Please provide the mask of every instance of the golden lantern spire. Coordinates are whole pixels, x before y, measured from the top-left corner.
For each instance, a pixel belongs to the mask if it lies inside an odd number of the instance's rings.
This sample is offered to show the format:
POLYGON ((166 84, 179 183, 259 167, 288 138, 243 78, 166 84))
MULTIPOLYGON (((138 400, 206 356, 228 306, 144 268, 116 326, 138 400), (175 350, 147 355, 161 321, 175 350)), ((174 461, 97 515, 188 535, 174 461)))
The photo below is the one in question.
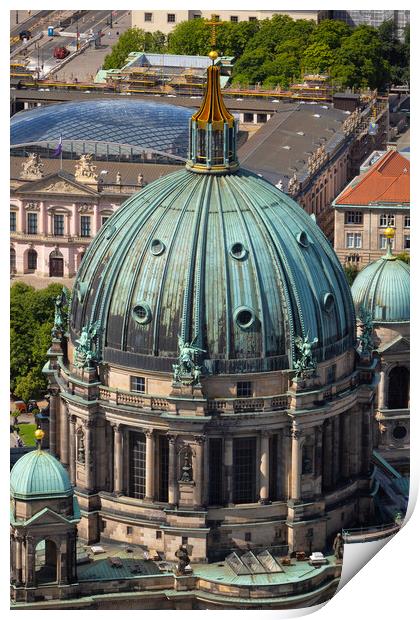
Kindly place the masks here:
POLYGON ((394 260, 397 258, 393 255, 392 248, 392 243, 393 239, 395 236, 395 229, 389 226, 385 229, 384 234, 387 240, 387 248, 386 255, 383 257, 388 260, 394 260))

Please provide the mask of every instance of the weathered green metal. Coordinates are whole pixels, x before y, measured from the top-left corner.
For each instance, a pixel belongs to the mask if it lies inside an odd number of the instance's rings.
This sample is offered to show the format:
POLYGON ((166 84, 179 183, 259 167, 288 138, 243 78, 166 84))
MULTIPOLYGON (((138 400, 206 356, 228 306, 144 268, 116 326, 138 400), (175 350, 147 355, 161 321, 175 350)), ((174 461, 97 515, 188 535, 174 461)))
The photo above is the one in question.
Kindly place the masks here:
POLYGON ((11 471, 10 484, 10 488, 11 496, 16 499, 35 499, 65 497, 70 497, 73 493, 73 488, 66 470, 63 466, 55 457, 40 449, 29 452, 20 458, 16 463, 11 471))
POLYGON ((255 372, 294 367, 295 336, 318 338, 313 350, 315 360, 328 359, 352 347, 355 342, 355 317, 350 291, 341 266, 331 246, 319 228, 297 203, 265 180, 245 170, 223 175, 205 175, 183 170, 156 180, 126 202, 107 223, 89 247, 77 275, 72 303, 70 323, 72 341, 79 339, 83 326, 99 321, 103 328, 100 343, 103 360, 129 366, 171 372, 178 359, 178 336, 204 350, 204 364, 208 372, 219 373, 255 372))

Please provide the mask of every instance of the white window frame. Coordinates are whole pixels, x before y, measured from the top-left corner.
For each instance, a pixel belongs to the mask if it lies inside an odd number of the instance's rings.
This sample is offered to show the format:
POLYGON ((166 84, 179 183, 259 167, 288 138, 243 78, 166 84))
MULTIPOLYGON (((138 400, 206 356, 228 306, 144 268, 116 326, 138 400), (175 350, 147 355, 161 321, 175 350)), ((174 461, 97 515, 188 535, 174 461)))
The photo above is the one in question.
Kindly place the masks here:
POLYGON ((405 215, 404 218, 404 228, 410 228, 410 215, 405 215))
POLYGON ((347 232, 346 235, 346 248, 353 249, 361 249, 362 247, 362 233, 360 232, 347 232))
POLYGON ((391 227, 395 226, 395 214, 391 213, 383 213, 380 215, 379 222, 379 226, 382 227, 386 228, 387 227, 391 227))
POLYGON ((145 12, 144 15, 144 22, 147 23, 152 23, 153 21, 153 13, 151 12, 145 12), (146 16, 150 16, 150 19, 146 19, 146 16))
POLYGON ((354 225, 363 224, 363 215, 362 211, 357 210, 350 210, 345 212, 345 224, 354 225), (360 218, 360 221, 356 221, 359 220, 360 218))
MULTIPOLYGON (((381 250, 385 250, 387 247, 387 238, 386 236, 381 234, 380 236, 379 234, 379 247, 381 250)), ((394 246, 394 238, 391 238, 391 247, 393 250, 394 246)))

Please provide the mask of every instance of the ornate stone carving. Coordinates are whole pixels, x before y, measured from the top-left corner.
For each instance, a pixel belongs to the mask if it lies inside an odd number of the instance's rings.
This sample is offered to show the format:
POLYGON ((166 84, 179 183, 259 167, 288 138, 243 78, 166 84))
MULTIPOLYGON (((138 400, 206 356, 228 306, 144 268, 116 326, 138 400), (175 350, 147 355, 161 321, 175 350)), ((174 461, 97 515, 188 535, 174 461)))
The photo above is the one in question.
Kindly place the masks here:
POLYGON ((24 209, 27 211, 40 211, 40 203, 35 201, 31 202, 29 202, 24 205, 24 209))
POLYGON ((302 436, 302 430, 299 429, 295 427, 292 427, 290 430, 290 437, 295 440, 297 440, 301 438, 302 436))
POLYGON ((98 346, 98 340, 101 330, 100 320, 82 327, 81 337, 75 341, 77 345, 74 351, 74 359, 73 363, 76 368, 93 368, 100 360, 100 354, 98 346))
POLYGON ((178 550, 175 552, 175 556, 178 560, 177 569, 177 575, 185 575, 186 571, 186 567, 187 567, 190 561, 186 547, 182 545, 180 545, 178 550))
POLYGON ((85 195, 85 193, 77 189, 77 187, 65 181, 55 181, 45 187, 44 187, 42 191, 51 193, 66 194, 81 194, 85 195))
POLYGON ((21 178, 29 180, 37 180, 43 178, 43 171, 44 166, 38 153, 30 153, 27 159, 22 163, 22 169, 21 178))
POLYGON ((359 341, 360 353, 363 355, 370 355, 374 348, 373 335, 373 328, 372 313, 368 310, 362 305, 361 305, 359 309, 359 325, 361 330, 361 334, 358 339, 359 341))
POLYGON ((183 459, 184 457, 180 481, 183 482, 193 482, 192 457, 191 449, 187 448, 183 452, 183 459))
POLYGON ((81 204, 77 207, 78 212, 82 214, 87 213, 93 213, 94 209, 93 205, 85 203, 81 204))
POLYGON ((116 178, 116 183, 117 185, 121 185, 122 183, 122 177, 120 171, 117 171, 116 178))
POLYGON ((178 337, 179 352, 178 363, 173 365, 173 384, 192 385, 200 385, 200 381, 202 373, 202 365, 197 363, 196 359, 199 353, 205 353, 205 350, 198 348, 195 344, 196 338, 190 343, 186 342, 180 337, 178 337))
POLYGON ((137 180, 137 184, 142 188, 144 185, 144 178, 142 173, 140 172, 138 175, 137 180))
POLYGON ((290 195, 294 195, 299 191, 300 185, 300 184, 297 177, 296 172, 295 172, 289 181, 288 186, 288 192, 290 195))
POLYGON ((80 464, 85 464, 85 453, 84 434, 83 432, 80 428, 77 433, 78 443, 77 458, 77 462, 82 463, 80 464))
POLYGON ((93 154, 82 154, 79 161, 76 165, 75 170, 75 177, 76 181, 83 183, 97 183, 98 174, 94 171, 96 171, 96 166, 92 163, 93 158, 93 154))
POLYGON ((297 353, 297 359, 294 364, 294 368, 296 371, 296 377, 307 378, 313 375, 317 367, 317 363, 313 356, 312 347, 318 342, 318 338, 314 338, 313 342, 309 342, 308 333, 303 340, 300 336, 296 337, 295 341, 297 353))
POLYGON ((55 311, 54 324, 52 329, 51 334, 53 338, 60 339, 63 335, 64 329, 64 325, 67 320, 67 314, 64 309, 69 307, 69 301, 66 289, 63 287, 61 294, 56 297, 55 306, 55 311))
POLYGON ((333 543, 333 548, 335 557, 338 561, 343 559, 344 547, 344 542, 342 534, 339 531, 336 536, 333 543))

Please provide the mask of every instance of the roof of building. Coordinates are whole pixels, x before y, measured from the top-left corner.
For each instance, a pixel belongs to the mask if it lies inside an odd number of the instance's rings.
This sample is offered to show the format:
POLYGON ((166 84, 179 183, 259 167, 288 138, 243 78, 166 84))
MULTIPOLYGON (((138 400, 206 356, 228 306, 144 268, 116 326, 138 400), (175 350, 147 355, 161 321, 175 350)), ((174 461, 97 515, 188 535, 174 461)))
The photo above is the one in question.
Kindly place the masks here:
POLYGON ((366 205, 385 204, 389 203, 394 204, 409 204, 410 200, 410 163, 408 159, 395 150, 389 150, 376 160, 368 170, 354 179, 341 193, 335 201, 335 205, 366 205))
POLYGON ((357 313, 362 305, 371 312, 373 321, 379 323, 393 323, 408 322, 410 318, 410 269, 408 264, 398 259, 389 251, 386 255, 366 266, 357 276, 354 281, 351 289, 356 311, 357 313))
POLYGON ((338 259, 320 229, 298 204, 266 181, 247 171, 213 176, 182 170, 151 183, 124 203, 96 236, 86 253, 77 277, 71 312, 71 340, 78 339, 84 326, 99 320, 102 326, 101 346, 104 360, 125 366, 170 372, 179 355, 178 336, 205 350, 205 364, 209 372, 220 373, 254 372, 293 367, 294 341, 297 334, 319 339, 314 351, 319 360, 330 358, 352 347, 354 342, 354 313, 350 290, 338 259))
POLYGON ((315 152, 320 145, 324 145, 327 153, 335 151, 338 145, 346 139, 342 129, 342 123, 348 116, 345 111, 334 109, 330 104, 292 103, 280 102, 278 106, 278 110, 264 126, 249 140, 239 149, 238 153, 241 163, 245 167, 263 175, 266 179, 275 184, 282 180, 284 187, 296 171, 299 180, 303 180, 307 173, 307 168, 306 164, 309 156, 315 152))
POLYGON ((49 498, 68 497, 73 494, 73 488, 66 470, 56 458, 44 450, 38 449, 25 454, 18 460, 11 471, 10 484, 11 495, 16 499, 40 499, 49 498))
POLYGON ((192 110, 184 107, 163 103, 156 104, 151 100, 133 100, 123 98, 110 100, 102 99, 93 99, 89 101, 77 101, 38 107, 15 114, 11 119, 11 146, 44 142, 58 143, 61 134, 64 143, 74 141, 86 141, 91 143, 87 152, 95 152, 95 145, 108 143, 108 153, 118 155, 118 145, 126 145, 165 153, 185 158, 188 150, 188 123, 192 110))

